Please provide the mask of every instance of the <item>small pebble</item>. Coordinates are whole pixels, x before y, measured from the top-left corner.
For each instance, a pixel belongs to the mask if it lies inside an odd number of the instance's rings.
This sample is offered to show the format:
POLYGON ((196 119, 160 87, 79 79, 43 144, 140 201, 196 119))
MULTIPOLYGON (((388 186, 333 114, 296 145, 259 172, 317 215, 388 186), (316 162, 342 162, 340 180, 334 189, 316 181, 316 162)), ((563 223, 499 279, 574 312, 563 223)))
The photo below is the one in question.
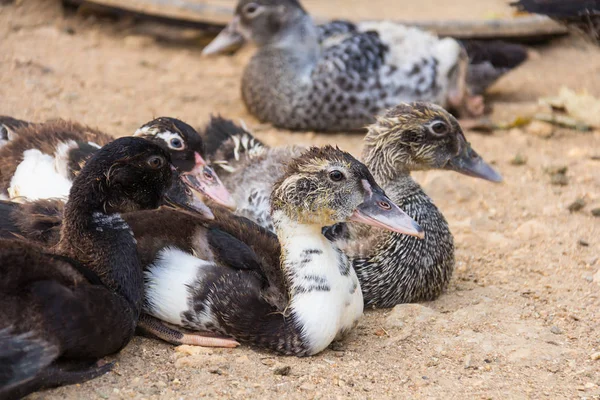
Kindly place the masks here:
POLYGON ((510 164, 515 166, 519 166, 523 165, 527 163, 527 157, 519 153, 517 153, 514 158, 510 160, 510 164))
POLYGON ((595 361, 600 360, 600 352, 596 352, 592 354, 591 353, 590 359, 591 357, 591 360, 595 361))
POLYGON ((540 121, 534 120, 526 127, 526 130, 529 134, 543 138, 550 138, 553 134, 555 129, 553 125, 547 122, 540 121))
POLYGON ((600 217, 600 208, 595 208, 591 210, 591 214, 596 217, 600 217))
POLYGON ((289 375, 291 371, 291 367, 289 366, 282 366, 284 367, 276 368, 273 372, 274 375, 287 376, 289 375))
POLYGON ((556 327, 555 325, 550 328, 551 333, 555 334, 557 335, 562 334, 562 330, 557 326, 556 327))
POLYGON ((589 246, 589 242, 587 242, 587 241, 583 239, 579 239, 578 241, 578 245, 583 247, 587 247, 589 246))
POLYGON ((561 173, 551 174, 550 184, 554 185, 564 186, 568 185, 568 179, 566 175, 561 173))
POLYGON ((568 209, 571 213, 579 211, 584 208, 586 204, 584 199, 582 198, 578 198, 568 206, 568 209))

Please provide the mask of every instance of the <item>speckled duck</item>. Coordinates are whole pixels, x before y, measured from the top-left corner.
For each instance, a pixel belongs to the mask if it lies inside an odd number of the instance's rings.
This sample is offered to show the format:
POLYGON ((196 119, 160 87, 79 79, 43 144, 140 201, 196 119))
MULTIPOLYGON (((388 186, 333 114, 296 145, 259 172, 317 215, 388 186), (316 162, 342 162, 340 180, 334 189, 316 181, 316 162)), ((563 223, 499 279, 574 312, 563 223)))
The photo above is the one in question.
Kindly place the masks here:
POLYGON ((428 101, 463 111, 470 116, 483 113, 483 101, 479 94, 502 74, 524 61, 527 53, 522 46, 495 43, 486 45, 471 43, 464 47, 456 40, 449 38, 442 39, 422 30, 388 22, 378 22, 355 24, 345 21, 337 21, 318 27, 297 0, 240 0, 236 8, 234 18, 215 40, 204 49, 205 54, 216 53, 232 44, 246 39, 257 45, 258 49, 246 67, 242 79, 242 97, 249 111, 261 120, 287 129, 329 131, 356 130, 374 122, 374 117, 402 101, 428 101), (464 49, 474 53, 469 57, 464 49))

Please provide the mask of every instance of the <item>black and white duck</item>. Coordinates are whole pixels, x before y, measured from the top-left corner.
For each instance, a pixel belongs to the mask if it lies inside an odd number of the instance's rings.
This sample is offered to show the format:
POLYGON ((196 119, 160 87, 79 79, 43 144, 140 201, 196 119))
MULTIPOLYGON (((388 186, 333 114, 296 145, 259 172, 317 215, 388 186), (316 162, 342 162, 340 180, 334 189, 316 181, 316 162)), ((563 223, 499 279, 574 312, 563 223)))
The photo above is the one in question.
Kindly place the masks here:
MULTIPOLYGON (((72 185, 72 181, 87 159, 102 146, 113 141, 114 137, 95 129, 70 121, 58 120, 44 123, 27 123, 21 120, 18 126, 12 123, 11 132, 15 137, 0 149, 0 195, 14 200, 34 200, 48 198, 66 198, 72 185)), ((173 163, 182 173, 184 177, 194 177, 195 189, 217 203, 230 208, 235 206, 229 194, 214 171, 205 161, 204 145, 201 137, 191 126, 175 118, 161 117, 146 123, 136 131, 134 135, 154 142, 170 153, 173 163)))
POLYGON ((356 24, 345 21, 336 21, 320 26, 316 25, 297 0, 239 0, 233 20, 204 50, 205 55, 216 53, 232 44, 245 40, 255 43, 259 48, 246 67, 242 79, 242 97, 249 111, 260 120, 288 129, 328 131, 357 130, 374 121, 376 116, 400 102, 413 101, 428 101, 472 115, 483 113, 483 100, 479 94, 500 76, 524 61, 528 55, 522 46, 496 42, 486 44, 469 42, 466 46, 451 38, 441 38, 419 29, 390 22, 368 22, 356 24))
MULTIPOLYGON (((501 181, 501 176, 495 171, 471 148, 455 118, 439 106, 425 103, 400 104, 392 109, 370 126, 364 140, 363 159, 389 197, 411 216, 426 232, 423 240, 351 224, 341 231, 348 240, 338 243, 350 257, 361 283, 366 306, 390 307, 400 303, 435 299, 440 295, 450 280, 454 267, 454 251, 453 238, 445 218, 417 183, 410 177, 410 170, 445 169, 495 182, 501 181)), ((269 194, 276 180, 283 175, 285 161, 303 151, 300 147, 269 148, 242 128, 223 118, 213 118, 204 132, 208 156, 238 204, 238 213, 271 230, 274 226, 269 214, 270 204, 269 194)), ((329 237, 338 237, 337 228, 325 231, 329 237)))
POLYGON ((518 0, 510 4, 520 9, 519 10, 547 16, 565 25, 572 30, 582 33, 591 39, 595 44, 600 45, 600 0, 518 0))
POLYGON ((281 177, 272 188, 271 210, 276 236, 243 218, 229 215, 230 221, 223 222, 218 215, 212 226, 204 224, 201 218, 162 216, 155 212, 137 213, 128 220, 135 232, 142 253, 148 253, 148 247, 152 247, 156 256, 146 269, 145 303, 144 311, 155 318, 189 329, 212 332, 230 336, 236 340, 286 354, 304 356, 316 354, 353 327, 363 311, 363 300, 357 277, 347 257, 321 233, 323 226, 351 220, 395 231, 422 237, 422 229, 389 199, 377 184, 366 167, 349 154, 327 145, 323 148, 311 148, 288 162, 281 177), (136 233, 142 226, 145 233, 136 233), (273 292, 285 294, 273 297, 273 292))
POLYGON ((117 352, 125 346, 133 336, 143 301, 143 272, 137 252, 136 241, 128 224, 121 218, 120 213, 156 208, 177 176, 167 151, 149 141, 138 138, 121 138, 110 143, 94 154, 74 180, 64 212, 60 241, 53 251, 26 241, 0 239, 0 385, 0 399, 19 398, 42 388, 82 382, 108 371, 111 365, 100 366, 95 362, 103 356, 117 352))

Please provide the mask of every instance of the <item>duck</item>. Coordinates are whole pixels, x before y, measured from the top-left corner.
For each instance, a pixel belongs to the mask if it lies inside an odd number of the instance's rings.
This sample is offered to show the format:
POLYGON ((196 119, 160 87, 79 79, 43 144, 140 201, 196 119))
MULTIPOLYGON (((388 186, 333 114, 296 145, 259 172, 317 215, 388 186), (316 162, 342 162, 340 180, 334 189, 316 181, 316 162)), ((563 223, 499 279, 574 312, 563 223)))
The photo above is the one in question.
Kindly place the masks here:
MULTIPOLYGON (((427 232, 423 240, 349 223, 342 226, 332 226, 323 231, 331 240, 339 240, 338 246, 349 256, 361 284, 366 307, 388 308, 403 303, 433 300, 445 291, 454 269, 454 241, 446 220, 432 200, 410 176, 410 171, 436 169, 451 170, 470 176, 500 183, 503 179, 469 144, 457 120, 443 108, 431 103, 416 102, 400 104, 391 109, 374 124, 369 125, 361 157, 390 198, 411 216, 427 232)), ((203 133, 207 147, 207 155, 238 205, 237 213, 272 231, 274 226, 269 214, 270 202, 268 194, 274 184, 283 174, 285 161, 302 150, 296 146, 269 148, 245 129, 222 117, 213 117, 203 133)))
MULTIPOLYGON (((113 137, 103 132, 72 121, 55 120, 44 123, 31 123, 24 121, 10 123, 13 138, 0 149, 0 193, 7 199, 13 199, 17 201, 57 198, 65 199, 69 192, 74 178, 79 172, 87 159, 102 146, 113 141, 113 137)), ((148 122, 137 129, 133 136, 149 140, 161 146, 170 153, 174 164, 183 174, 184 179, 194 177, 195 190, 218 204, 231 208, 235 208, 230 196, 218 177, 204 159, 204 145, 201 137, 190 125, 178 119, 169 117, 160 117, 148 122)), ((7 121, 6 117, 0 121, 7 121)), ((2 123, 7 126, 7 122, 2 123)))
POLYGON ((135 239, 128 225, 121 217, 121 213, 157 208, 175 179, 181 179, 176 173, 168 152, 150 141, 133 137, 115 139, 95 153, 74 179, 66 205, 57 248, 53 251, 23 240, 0 240, 0 361, 0 398, 19 398, 41 389, 87 381, 110 370, 111 364, 99 365, 96 361, 105 356, 120 351, 132 338, 143 303, 143 273, 138 256, 135 239))
POLYGON ((231 45, 245 40, 254 43, 258 49, 245 68, 242 78, 242 98, 250 113, 263 122, 269 122, 277 127, 295 130, 334 131, 363 130, 365 126, 374 122, 376 117, 400 102, 417 101, 431 102, 453 109, 467 117, 481 115, 484 110, 483 98, 480 94, 500 76, 521 64, 527 57, 526 47, 500 42, 470 42, 465 45, 453 38, 441 38, 417 28, 386 21, 355 24, 347 21, 335 21, 318 27, 297 0, 240 0, 237 4, 233 20, 202 52, 206 55, 218 53, 231 45))
POLYGON ((531 13, 544 15, 567 26, 571 30, 582 33, 594 43, 600 46, 600 2, 596 0, 519 0, 511 3, 511 6, 518 8, 519 10, 531 13))
POLYGON ((161 216, 154 212, 139 212, 130 221, 135 233, 136 227, 143 226, 145 232, 135 236, 140 247, 151 246, 153 259, 145 269, 145 299, 144 312, 155 319, 183 328, 225 335, 238 341, 286 355, 307 356, 319 353, 335 339, 340 338, 355 325, 363 310, 363 301, 358 279, 347 257, 321 233, 322 226, 350 220, 419 237, 423 237, 423 230, 385 195, 365 166, 349 154, 331 146, 309 148, 287 163, 284 173, 272 188, 271 210, 276 236, 241 216, 208 226, 187 216, 176 218, 171 215, 161 216), (286 295, 273 297, 273 292, 286 295), (224 249, 215 252, 215 246, 224 249))

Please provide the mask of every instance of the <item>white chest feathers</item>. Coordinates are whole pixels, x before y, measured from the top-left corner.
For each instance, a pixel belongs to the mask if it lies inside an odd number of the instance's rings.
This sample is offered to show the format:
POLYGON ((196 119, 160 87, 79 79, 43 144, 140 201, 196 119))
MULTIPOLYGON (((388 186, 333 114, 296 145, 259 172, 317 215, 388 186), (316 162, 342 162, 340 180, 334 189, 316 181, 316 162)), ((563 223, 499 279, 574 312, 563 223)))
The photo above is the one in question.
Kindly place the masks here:
POLYGON ((286 246, 286 269, 289 275, 291 285, 292 297, 290 308, 301 328, 303 338, 309 346, 311 354, 315 354, 323 350, 335 339, 343 334, 354 326, 363 312, 363 297, 357 277, 347 257, 322 236, 318 234, 295 239, 293 244, 286 246))

